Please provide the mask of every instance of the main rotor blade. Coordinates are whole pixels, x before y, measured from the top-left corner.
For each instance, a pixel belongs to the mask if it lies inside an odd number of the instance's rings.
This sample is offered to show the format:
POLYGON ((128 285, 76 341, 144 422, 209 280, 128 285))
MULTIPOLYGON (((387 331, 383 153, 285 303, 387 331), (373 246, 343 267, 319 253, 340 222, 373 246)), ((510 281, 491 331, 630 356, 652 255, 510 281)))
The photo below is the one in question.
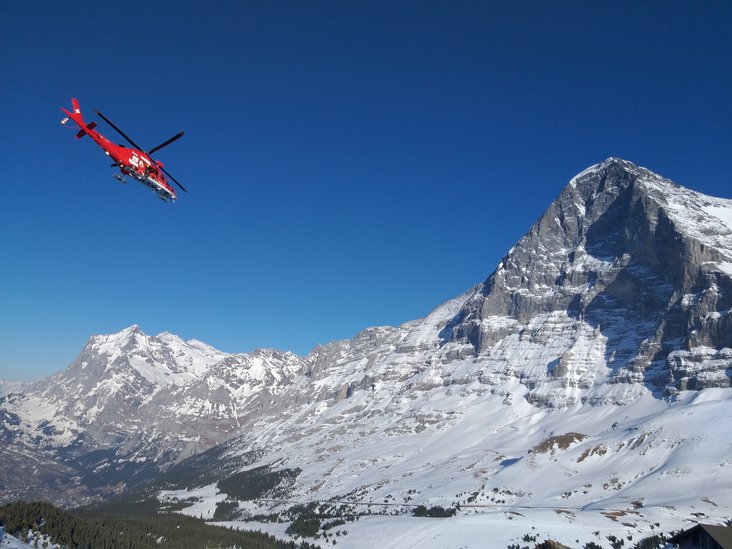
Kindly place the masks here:
POLYGON ((101 118, 120 134, 123 137, 134 147, 142 152, 143 149, 133 141, 120 129, 112 122, 101 113, 98 111, 93 111, 101 118))
POLYGON ((163 143, 147 151, 147 154, 150 155, 158 150, 159 150, 175 141, 184 135, 184 131, 180 132, 163 143))
POLYGON ((183 191, 187 193, 188 191, 164 168, 158 164, 158 166, 170 179, 176 183, 176 185, 180 187, 183 191))

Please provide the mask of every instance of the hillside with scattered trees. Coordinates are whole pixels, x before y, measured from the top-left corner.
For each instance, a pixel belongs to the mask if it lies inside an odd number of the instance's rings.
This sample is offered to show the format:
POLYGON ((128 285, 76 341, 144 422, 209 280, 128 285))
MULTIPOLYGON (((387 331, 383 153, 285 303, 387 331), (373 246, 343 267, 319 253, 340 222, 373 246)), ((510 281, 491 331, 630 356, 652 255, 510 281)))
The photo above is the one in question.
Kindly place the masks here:
POLYGON ((282 541, 264 533, 229 529, 206 524, 200 519, 175 514, 160 514, 153 516, 109 515, 86 512, 63 511, 45 502, 16 502, 0 507, 0 522, 8 533, 26 541, 29 531, 39 532, 55 543, 74 549, 170 549, 212 548, 293 549, 310 549, 316 547, 305 542, 282 541))

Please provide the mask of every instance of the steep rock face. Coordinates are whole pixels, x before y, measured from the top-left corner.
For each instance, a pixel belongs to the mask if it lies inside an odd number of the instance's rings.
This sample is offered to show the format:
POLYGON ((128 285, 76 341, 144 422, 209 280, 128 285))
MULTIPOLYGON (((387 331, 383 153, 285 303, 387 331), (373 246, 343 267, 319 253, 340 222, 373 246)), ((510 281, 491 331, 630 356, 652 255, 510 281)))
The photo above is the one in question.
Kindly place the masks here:
MULTIPOLYGON (((560 330, 576 343, 589 326, 594 337, 603 339, 603 354, 614 382, 644 382, 660 391, 730 385, 724 361, 718 360, 718 350, 732 346, 731 324, 732 288, 729 265, 732 257, 732 232, 729 221, 732 202, 701 195, 677 185, 649 171, 622 160, 610 159, 577 175, 529 231, 501 262, 497 270, 484 282, 452 323, 451 341, 468 340, 478 354, 489 357, 501 348, 500 342, 510 335, 519 334, 519 343, 540 344, 548 332, 560 330), (543 329, 536 322, 544 317, 543 329)), ((571 369, 584 368, 571 346, 545 365, 552 378, 566 378, 571 369)))

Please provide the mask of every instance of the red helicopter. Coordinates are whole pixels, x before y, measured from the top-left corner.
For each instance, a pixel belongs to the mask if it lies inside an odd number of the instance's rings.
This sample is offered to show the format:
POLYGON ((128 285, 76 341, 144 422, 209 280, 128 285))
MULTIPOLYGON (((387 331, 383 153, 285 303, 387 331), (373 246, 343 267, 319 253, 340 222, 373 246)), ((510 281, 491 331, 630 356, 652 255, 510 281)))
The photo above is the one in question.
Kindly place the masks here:
POLYGON ((98 111, 94 112, 106 122, 124 138, 133 148, 114 144, 95 130, 96 122, 85 123, 82 116, 77 99, 71 98, 73 112, 60 108, 68 117, 61 120, 61 124, 65 125, 71 118, 81 129, 76 135, 77 140, 88 134, 113 160, 112 167, 119 167, 121 173, 113 175, 118 181, 125 183, 124 176, 128 176, 140 182, 151 189, 164 201, 170 200, 175 201, 176 195, 172 186, 168 184, 168 178, 184 191, 188 192, 173 176, 166 171, 161 162, 152 159, 151 154, 175 141, 185 134, 182 131, 161 144, 149 150, 145 151, 133 141, 113 123, 98 111))

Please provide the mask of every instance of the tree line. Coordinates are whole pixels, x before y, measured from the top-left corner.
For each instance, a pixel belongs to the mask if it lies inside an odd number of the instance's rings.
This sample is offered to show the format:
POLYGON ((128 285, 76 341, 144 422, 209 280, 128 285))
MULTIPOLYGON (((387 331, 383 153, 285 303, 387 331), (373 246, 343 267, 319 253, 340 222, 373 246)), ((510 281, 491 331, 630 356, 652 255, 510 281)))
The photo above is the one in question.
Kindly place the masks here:
POLYGON ((65 546, 69 549, 189 549, 195 548, 314 549, 316 546, 303 542, 283 541, 265 533, 239 530, 209 525, 196 518, 174 514, 159 514, 155 516, 97 515, 86 513, 82 516, 59 509, 45 502, 14 502, 0 507, 0 524, 4 526, 7 533, 22 538, 27 535, 29 529, 48 535, 53 543, 65 546))

